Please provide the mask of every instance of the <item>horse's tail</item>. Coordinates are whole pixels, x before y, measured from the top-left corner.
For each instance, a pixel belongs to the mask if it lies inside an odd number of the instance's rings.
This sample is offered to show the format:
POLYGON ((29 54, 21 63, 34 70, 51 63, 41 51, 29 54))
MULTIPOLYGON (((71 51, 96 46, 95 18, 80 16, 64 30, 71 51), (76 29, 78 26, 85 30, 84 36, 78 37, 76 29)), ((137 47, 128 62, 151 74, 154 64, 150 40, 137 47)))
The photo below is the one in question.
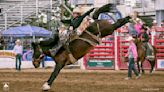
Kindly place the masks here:
POLYGON ((110 4, 107 4, 101 7, 93 13, 93 18, 94 20, 99 18, 98 17, 100 13, 109 12, 112 10, 114 10, 114 6, 115 8, 114 4, 108 3, 110 4))

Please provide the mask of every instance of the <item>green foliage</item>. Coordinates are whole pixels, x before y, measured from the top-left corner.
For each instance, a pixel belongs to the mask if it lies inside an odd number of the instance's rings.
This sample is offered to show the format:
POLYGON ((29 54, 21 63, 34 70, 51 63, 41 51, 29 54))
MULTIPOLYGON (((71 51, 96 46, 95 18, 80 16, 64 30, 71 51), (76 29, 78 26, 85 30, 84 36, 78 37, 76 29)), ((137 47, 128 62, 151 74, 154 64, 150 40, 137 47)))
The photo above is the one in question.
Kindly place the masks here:
MULTIPOLYGON (((63 12, 63 13, 66 18, 67 16, 67 18, 71 16, 71 15, 65 8, 63 12)), ((70 4, 69 6, 66 2, 66 6, 72 11, 73 11, 73 9, 70 4)))

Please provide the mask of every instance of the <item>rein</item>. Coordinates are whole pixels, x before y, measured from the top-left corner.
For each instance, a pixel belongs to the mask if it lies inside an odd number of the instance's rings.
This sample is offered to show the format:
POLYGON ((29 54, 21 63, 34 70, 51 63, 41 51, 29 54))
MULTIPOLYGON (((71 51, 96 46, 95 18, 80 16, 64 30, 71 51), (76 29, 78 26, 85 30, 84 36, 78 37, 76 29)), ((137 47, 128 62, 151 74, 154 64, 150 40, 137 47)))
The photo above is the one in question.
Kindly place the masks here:
POLYGON ((96 23, 99 34, 97 35, 100 39, 101 35, 100 28, 98 23, 96 23))
POLYGON ((90 35, 93 39, 96 40, 97 42, 94 42, 88 39, 90 39, 82 38, 82 37, 76 36, 71 40, 72 42, 73 40, 79 39, 84 41, 90 44, 90 45, 92 45, 92 46, 96 46, 96 45, 101 43, 100 37, 101 37, 100 27, 99 27, 99 24, 97 23, 97 29, 98 29, 98 32, 99 34, 97 36, 95 35, 94 34, 86 30, 86 31, 83 31, 86 32, 88 35, 90 35), (97 43, 98 42, 98 43, 97 43))

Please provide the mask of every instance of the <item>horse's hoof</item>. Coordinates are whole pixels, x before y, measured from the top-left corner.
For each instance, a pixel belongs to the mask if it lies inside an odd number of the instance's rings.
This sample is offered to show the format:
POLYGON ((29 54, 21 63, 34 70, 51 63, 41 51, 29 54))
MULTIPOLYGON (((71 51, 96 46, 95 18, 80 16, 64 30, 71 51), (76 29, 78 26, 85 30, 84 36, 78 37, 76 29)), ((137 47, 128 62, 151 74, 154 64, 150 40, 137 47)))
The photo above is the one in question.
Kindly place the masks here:
POLYGON ((35 68, 37 68, 41 65, 40 64, 39 62, 34 62, 33 60, 33 64, 35 68))
POLYGON ((47 82, 43 84, 42 89, 43 91, 47 91, 50 90, 50 84, 49 86, 47 82))
POLYGON ((153 71, 149 71, 151 72, 148 74, 152 75, 153 73, 153 71))

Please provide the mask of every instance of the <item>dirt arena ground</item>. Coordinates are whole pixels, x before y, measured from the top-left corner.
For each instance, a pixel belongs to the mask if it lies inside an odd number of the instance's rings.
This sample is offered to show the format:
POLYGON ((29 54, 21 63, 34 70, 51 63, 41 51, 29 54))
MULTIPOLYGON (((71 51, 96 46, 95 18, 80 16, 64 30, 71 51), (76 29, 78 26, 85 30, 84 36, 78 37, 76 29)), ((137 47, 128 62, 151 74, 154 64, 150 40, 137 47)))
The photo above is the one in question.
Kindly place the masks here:
MULTIPOLYGON (((123 79, 127 76, 127 72, 126 70, 122 71, 104 70, 90 70, 70 69, 63 69, 55 81, 52 86, 52 88, 49 92, 164 92, 164 71, 156 71, 151 75, 146 72, 147 73, 140 78, 141 79, 136 80, 134 75, 132 80, 125 80, 123 79)), ((42 92, 41 87, 44 82, 48 79, 52 70, 53 69, 25 69, 20 72, 18 72, 13 69, 2 69, 4 70, 0 70, 0 92, 4 92, 3 91, 2 87, 4 82, 8 82, 9 84, 10 91, 8 92, 42 92)))

